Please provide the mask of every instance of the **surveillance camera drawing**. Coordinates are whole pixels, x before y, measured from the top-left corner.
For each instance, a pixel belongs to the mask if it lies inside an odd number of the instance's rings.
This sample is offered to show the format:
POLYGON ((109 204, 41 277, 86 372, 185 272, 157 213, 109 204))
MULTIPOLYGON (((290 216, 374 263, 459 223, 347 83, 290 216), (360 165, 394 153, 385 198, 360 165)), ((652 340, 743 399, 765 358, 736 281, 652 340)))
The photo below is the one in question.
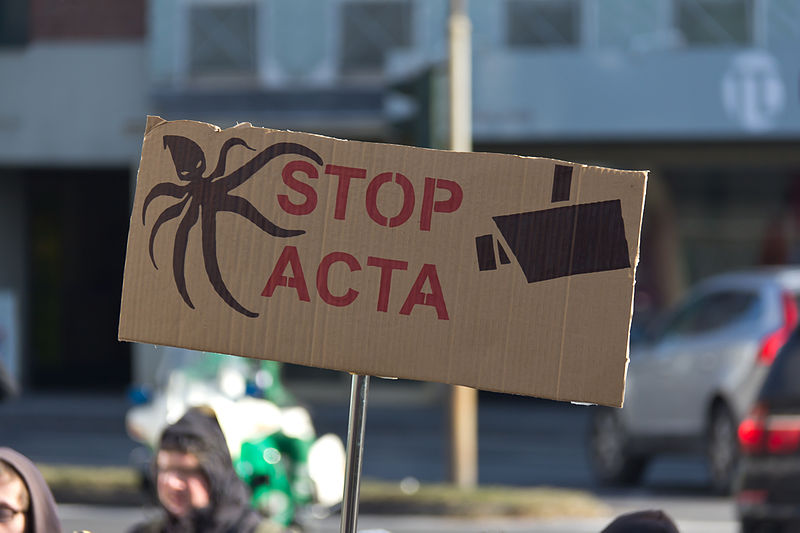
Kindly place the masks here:
MULTIPOLYGON (((532 283, 567 276, 627 268, 631 267, 620 199, 562 206, 546 209, 491 217, 521 268, 528 283, 532 283)), ((497 270, 497 258, 502 266, 512 262, 498 239, 496 255, 493 234, 476 236, 476 247, 479 271, 497 270)), ((555 165, 551 203, 569 201, 572 172, 572 166, 555 165)))

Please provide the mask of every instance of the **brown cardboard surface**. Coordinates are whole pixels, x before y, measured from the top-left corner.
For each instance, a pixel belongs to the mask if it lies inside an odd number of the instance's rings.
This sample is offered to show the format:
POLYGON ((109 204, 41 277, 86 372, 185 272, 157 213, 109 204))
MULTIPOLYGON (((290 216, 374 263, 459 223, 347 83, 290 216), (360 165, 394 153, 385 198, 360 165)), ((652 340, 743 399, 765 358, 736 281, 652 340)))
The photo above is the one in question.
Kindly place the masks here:
POLYGON ((120 339, 247 356, 366 374, 459 384, 487 390, 619 406, 623 398, 634 281, 647 174, 511 155, 448 152, 383 144, 365 143, 241 125, 223 131, 209 124, 148 118, 128 239, 119 333, 120 339))

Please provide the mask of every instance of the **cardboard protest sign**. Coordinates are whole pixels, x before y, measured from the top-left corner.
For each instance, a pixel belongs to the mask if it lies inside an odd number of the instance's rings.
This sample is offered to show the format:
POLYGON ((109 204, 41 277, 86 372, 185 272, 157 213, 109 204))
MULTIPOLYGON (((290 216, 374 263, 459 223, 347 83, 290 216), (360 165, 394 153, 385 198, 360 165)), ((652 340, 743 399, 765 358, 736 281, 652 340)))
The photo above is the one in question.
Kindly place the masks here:
POLYGON ((435 381, 545 398, 622 405, 634 280, 647 173, 620 171, 544 159, 495 154, 446 152, 402 146, 339 140, 310 134, 255 128, 246 123, 223 131, 209 124, 148 118, 127 247, 119 339, 261 358, 372 375, 435 381))

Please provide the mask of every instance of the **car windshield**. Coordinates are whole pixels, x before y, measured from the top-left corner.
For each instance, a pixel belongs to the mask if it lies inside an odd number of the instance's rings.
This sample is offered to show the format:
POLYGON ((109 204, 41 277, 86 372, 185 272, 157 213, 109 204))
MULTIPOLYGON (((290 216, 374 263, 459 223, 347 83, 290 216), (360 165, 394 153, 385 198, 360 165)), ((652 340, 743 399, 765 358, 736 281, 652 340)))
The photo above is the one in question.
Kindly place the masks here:
POLYGON ((696 296, 690 296, 680 305, 667 314, 651 322, 646 329, 637 336, 635 340, 643 340, 654 342, 670 336, 682 336, 704 334, 716 331, 734 324, 740 325, 747 321, 755 320, 761 315, 760 307, 761 303, 756 293, 748 290, 721 289, 696 296))

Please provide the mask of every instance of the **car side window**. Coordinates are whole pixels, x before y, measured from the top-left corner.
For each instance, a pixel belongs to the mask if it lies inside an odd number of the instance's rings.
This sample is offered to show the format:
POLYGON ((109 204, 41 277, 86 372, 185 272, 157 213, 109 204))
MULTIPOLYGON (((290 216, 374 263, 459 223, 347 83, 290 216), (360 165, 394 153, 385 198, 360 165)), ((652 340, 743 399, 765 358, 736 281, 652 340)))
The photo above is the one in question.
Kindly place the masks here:
POLYGON ((756 294, 748 291, 736 291, 730 290, 708 293, 690 302, 676 313, 663 332, 662 338, 677 336, 697 335, 711 332, 739 322, 750 320, 757 316, 758 298, 756 294))

